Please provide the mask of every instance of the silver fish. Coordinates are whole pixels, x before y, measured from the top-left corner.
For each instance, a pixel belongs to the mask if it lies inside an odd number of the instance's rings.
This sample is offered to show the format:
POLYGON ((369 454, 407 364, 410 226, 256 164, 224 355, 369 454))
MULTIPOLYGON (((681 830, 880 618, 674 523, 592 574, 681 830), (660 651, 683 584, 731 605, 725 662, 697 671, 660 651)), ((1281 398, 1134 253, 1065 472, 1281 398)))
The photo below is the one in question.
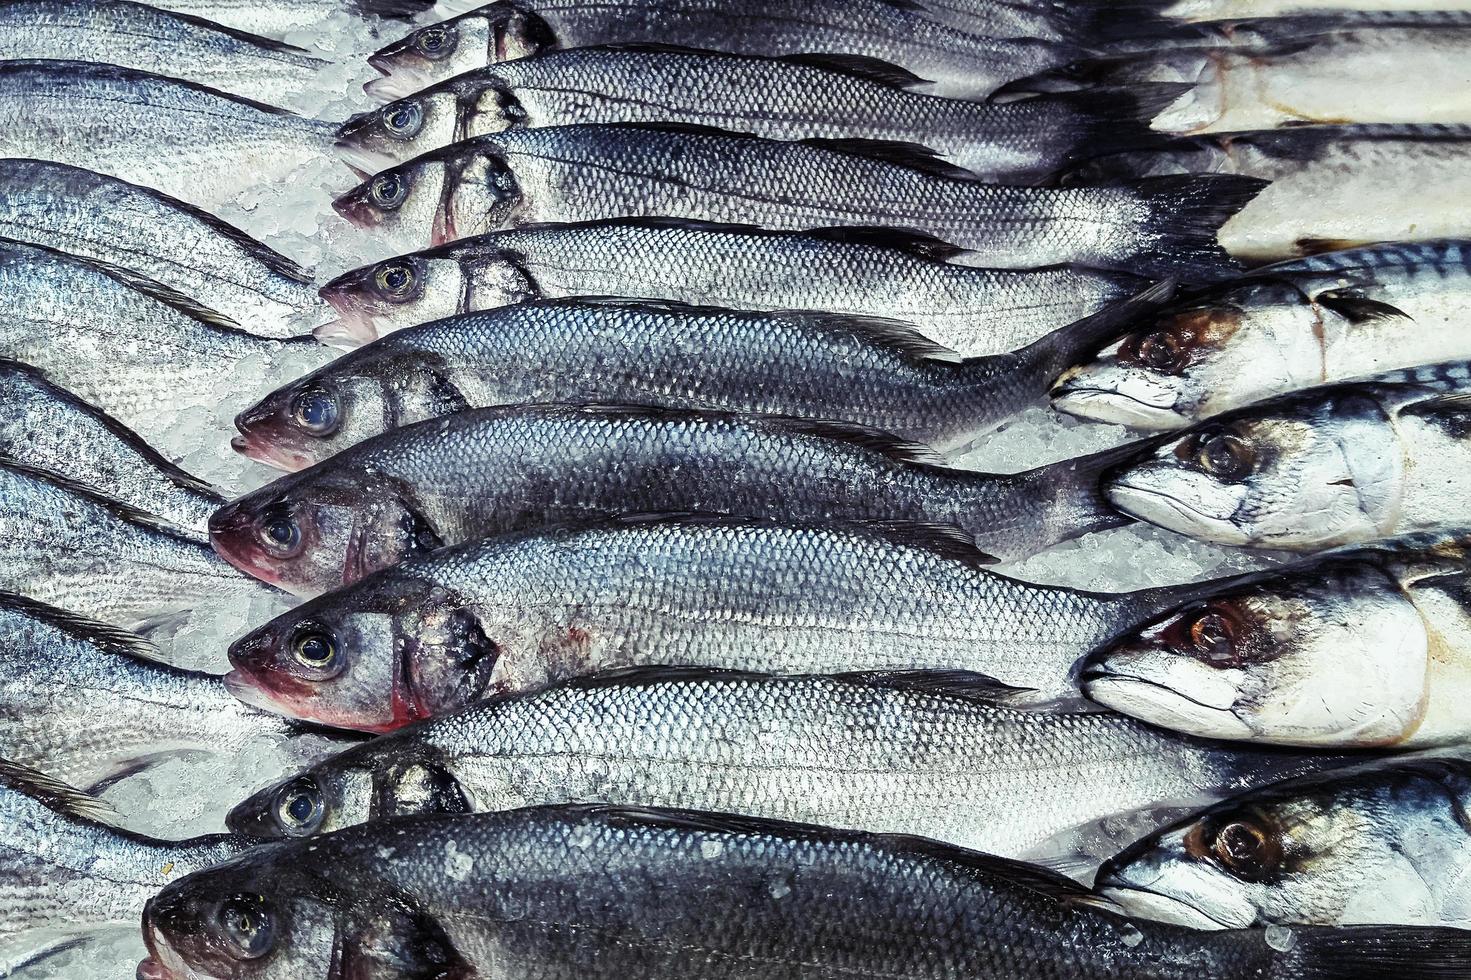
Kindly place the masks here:
POLYGON ((119 266, 187 296, 198 297, 211 309, 248 332, 277 339, 304 334, 330 318, 330 310, 319 296, 310 271, 215 217, 151 189, 63 164, 15 159, 0 161, 0 236, 119 266))
POLYGON ((273 179, 282 180, 296 170, 329 157, 332 125, 171 78, 86 61, 0 61, 0 155, 68 163, 139 184, 208 210, 235 199, 244 188, 273 179))
POLYGON ((1468 562, 1464 540, 1414 536, 1202 590, 1180 607, 1119 635, 1084 661, 1079 675, 1084 692, 1095 701, 1148 722, 1199 736, 1314 747, 1405 748, 1457 744, 1471 737, 1463 706, 1471 692, 1471 650, 1463 639, 1471 634, 1471 598, 1467 591, 1468 562))
POLYGON ((1471 195, 1471 125, 1322 125, 1185 138, 1147 151, 1106 156, 1082 167, 1078 174, 1088 181, 1124 180, 1184 173, 1230 174, 1270 180, 1268 187, 1221 227, 1220 242, 1231 255, 1255 263, 1374 242, 1423 241, 1445 238, 1471 238, 1471 210, 1465 203, 1471 195), (1419 189, 1415 196, 1402 193, 1405 186, 1419 189))
POLYGON ((0 6, 0 60, 52 59, 68 60, 84 51, 89 59, 133 70, 189 80, 239 96, 260 100, 301 93, 314 82, 317 72, 328 63, 296 47, 126 0, 8 0, 0 6))
POLYGON ((1099 892, 1135 914, 1207 929, 1278 924, 1351 925, 1373 923, 1471 927, 1471 840, 1464 817, 1471 800, 1471 764, 1464 757, 1381 761, 1251 792, 1213 807, 1137 843, 1105 866, 1096 883, 1099 892))
POLYGON ((1216 240, 1217 229, 1264 185, 1250 178, 1186 175, 1101 187, 1057 189, 996 186, 958 177, 955 169, 912 147, 854 141, 778 141, 679 124, 593 124, 506 131, 437 150, 373 176, 333 204, 348 219, 405 251, 526 225, 664 216, 714 222, 747 221, 780 232, 849 225, 915 230, 961 248, 955 260, 980 267, 1026 269, 1073 263, 1155 277, 1219 278, 1235 268, 1216 240))
POLYGON ((338 130, 338 147, 350 165, 375 172, 452 143, 509 129, 614 122, 682 122, 714 126, 775 139, 856 138, 910 142, 930 147, 955 166, 1000 183, 1043 183, 1074 161, 1152 143, 1148 122, 1180 93, 1170 85, 1127 92, 1069 92, 999 104, 947 99, 912 90, 920 81, 899 67, 848 56, 798 55, 774 58, 650 46, 625 46, 555 50, 466 73, 349 120, 338 130))
POLYGON ((1081 54, 1076 46, 1040 39, 986 37, 934 21, 920 7, 877 0, 772 0, 759 4, 732 5, 711 0, 627 0, 598 4, 567 0, 517 0, 487 4, 463 15, 422 28, 377 51, 368 61, 387 77, 368 83, 368 92, 385 99, 401 98, 438 81, 498 62, 555 49, 652 42, 741 54, 774 56, 815 53, 858 55, 897 64, 930 82, 933 93, 964 98, 985 97, 1006 82, 1067 63, 1081 54))
POLYGON ((1451 362, 1282 396, 1198 424, 1115 469, 1104 481, 1106 497, 1121 510, 1137 518, 1203 540, 1234 546, 1310 551, 1422 531, 1449 531, 1471 525, 1466 483, 1467 399, 1471 370, 1465 362, 1451 362))
POLYGON ((446 16, 473 8, 476 0, 340 0, 197 0, 153 0, 152 6, 198 17, 241 30, 278 38, 286 35, 319 27, 334 15, 348 12, 364 18, 379 18, 391 20, 408 20, 423 14, 446 16))
POLYGON ((48 381, 43 374, 26 365, 0 359, 0 456, 53 472, 204 537, 208 516, 225 501, 218 491, 170 463, 120 423, 48 381))
POLYGON ((639 407, 534 405, 469 410, 386 433, 237 499, 212 515, 209 528, 215 549, 239 568, 303 596, 351 582, 411 554, 504 531, 627 513, 687 511, 767 518, 917 520, 957 525, 981 546, 1005 559, 1032 554, 1055 543, 1128 522, 1097 495, 1101 474, 1138 450, 1131 446, 1003 476, 946 468, 927 450, 851 423, 639 407))
POLYGON ((1349 10, 1360 10, 1378 12, 1395 10, 1408 11, 1448 10, 1471 11, 1471 6, 1464 0, 1176 0, 1172 4, 1160 11, 1161 16, 1184 21, 1213 21, 1284 16, 1325 11, 1338 12, 1349 10))
POLYGON ((385 261, 343 274, 323 287, 322 296, 340 313, 341 321, 318 329, 317 337, 332 343, 361 344, 392 330, 456 314, 534 300, 592 295, 678 301, 738 309, 823 311, 906 321, 935 341, 967 357, 1013 351, 1143 289, 1144 281, 1131 276, 1065 267, 1031 271, 984 270, 938 261, 954 253, 941 242, 887 230, 839 229, 818 233, 775 233, 745 226, 710 225, 658 219, 539 227, 485 236, 385 261))
POLYGON ((184 977, 322 980, 362 964, 391 963, 396 978, 530 976, 551 980, 636 976, 648 980, 792 980, 815 977, 906 978, 968 977, 1185 980, 1204 974, 1219 980, 1386 978, 1376 965, 1393 961, 1397 976, 1436 980, 1461 976, 1471 958, 1471 938, 1459 930, 1402 927, 1292 930, 1293 943, 1269 942, 1266 931, 1202 932, 1120 916, 1091 906, 1099 900, 1072 882, 1039 868, 917 838, 869 834, 695 812, 561 806, 356 827, 317 839, 267 844, 230 862, 172 883, 146 905, 143 927, 150 955, 138 968, 138 980, 177 980, 184 977))
POLYGON ((1153 429, 1172 429, 1279 394, 1386 371, 1471 356, 1471 336, 1462 326, 1471 320, 1471 240, 1373 246, 1280 263, 1212 289, 1193 291, 1166 308, 1135 306, 1142 316, 1091 358, 1064 371, 1053 387, 1053 405, 1081 417, 1153 429))

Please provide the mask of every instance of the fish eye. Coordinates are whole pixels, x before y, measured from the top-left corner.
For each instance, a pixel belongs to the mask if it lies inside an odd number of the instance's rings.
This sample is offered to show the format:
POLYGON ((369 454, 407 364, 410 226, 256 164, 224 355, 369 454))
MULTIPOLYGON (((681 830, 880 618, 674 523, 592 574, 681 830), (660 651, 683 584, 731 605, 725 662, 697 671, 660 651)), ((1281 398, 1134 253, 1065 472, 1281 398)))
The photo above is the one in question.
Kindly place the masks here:
POLYGON ((318 627, 308 627, 299 631, 292 640, 293 655, 300 664, 317 671, 330 667, 337 658, 338 650, 335 640, 331 634, 318 627))
POLYGON ((408 195, 409 183, 394 172, 381 173, 373 179, 369 189, 369 196, 374 204, 383 210, 394 210, 402 206, 408 195))
POLYGON ((1280 859, 1280 851, 1269 833, 1255 822, 1239 819, 1224 824, 1216 830, 1211 846, 1212 853, 1228 869, 1237 875, 1248 880, 1259 880, 1274 870, 1280 859))
POLYGON ((308 390, 300 393, 292 400, 291 415, 298 427, 313 435, 324 436, 334 431, 339 420, 339 408, 336 399, 331 393, 320 390, 308 390))
POLYGON ((385 299, 401 301, 407 298, 414 292, 418 279, 415 269, 409 263, 401 261, 390 261, 379 266, 374 275, 374 283, 379 294, 385 299))
POLYGON ((1180 340, 1172 332, 1161 330, 1147 335, 1140 340, 1137 349, 1137 356, 1141 364, 1151 369, 1165 373, 1176 373, 1184 367, 1184 348, 1180 340))
POLYGON ((1224 482, 1237 482, 1251 473, 1255 462, 1255 456, 1250 446, 1238 437, 1225 432, 1203 439, 1196 452, 1196 459, 1201 469, 1208 474, 1224 482))
POLYGON ((419 53, 432 60, 437 60, 446 56, 454 50, 457 40, 456 32, 451 28, 440 26, 434 26, 426 29, 420 33, 415 42, 415 46, 419 53))
POLYGON ((1189 626, 1189 634, 1194 648, 1203 655, 1215 660, 1229 659, 1234 653, 1235 645, 1230 622, 1218 612, 1208 611, 1197 617, 1189 626))
POLYGON ((424 115, 422 107, 415 101, 406 101, 385 108, 382 113, 382 120, 385 128, 392 136, 408 139, 416 135, 422 127, 424 115))
POLYGON ((286 784, 277 792, 274 803, 274 814, 276 822, 283 832, 292 836, 309 836, 321 828, 325 815, 325 807, 319 790, 314 780, 309 777, 304 777, 286 784))
POLYGON ((243 894, 230 897, 219 905, 215 918, 219 934, 238 959, 257 959, 267 954, 273 945, 274 933, 273 918, 264 896, 243 894))
POLYGON ((282 557, 288 557, 295 553, 301 545, 302 537, 299 526, 289 514, 279 511, 265 514, 259 523, 257 531, 259 540, 269 550, 282 557))

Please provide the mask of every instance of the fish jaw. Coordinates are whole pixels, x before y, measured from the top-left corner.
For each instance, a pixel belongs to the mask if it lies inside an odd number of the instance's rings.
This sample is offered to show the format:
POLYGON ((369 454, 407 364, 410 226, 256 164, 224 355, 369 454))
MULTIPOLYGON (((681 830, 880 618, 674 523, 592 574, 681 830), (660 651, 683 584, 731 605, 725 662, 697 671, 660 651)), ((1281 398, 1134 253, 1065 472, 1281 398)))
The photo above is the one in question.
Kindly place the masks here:
POLYGON ((1101 880, 1095 887, 1095 891, 1102 897, 1121 907, 1130 916, 1166 922, 1199 930, 1212 931, 1250 927, 1251 921, 1239 923, 1221 921, 1207 914, 1193 905, 1161 893, 1120 883, 1116 884, 1101 880))
POLYGON ((312 465, 315 461, 300 453, 295 452, 263 439, 258 434, 245 433, 232 437, 231 446, 234 451, 252 460, 285 472, 294 472, 312 465))
POLYGON ((1256 732, 1232 711, 1238 698, 1239 671, 1206 668, 1182 658, 1145 652, 1136 654, 1123 652, 1091 658, 1084 666, 1079 679, 1085 696, 1120 713, 1172 729, 1206 737, 1241 740, 1254 738, 1256 732))

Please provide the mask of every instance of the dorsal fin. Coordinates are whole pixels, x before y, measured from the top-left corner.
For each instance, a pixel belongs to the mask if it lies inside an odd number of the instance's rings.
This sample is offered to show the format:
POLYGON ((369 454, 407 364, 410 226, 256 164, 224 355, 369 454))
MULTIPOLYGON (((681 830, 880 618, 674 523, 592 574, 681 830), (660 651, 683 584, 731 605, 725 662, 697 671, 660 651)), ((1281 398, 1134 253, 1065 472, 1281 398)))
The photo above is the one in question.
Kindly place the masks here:
POLYGON ((120 816, 111 805, 72 786, 22 764, 0 759, 0 788, 16 792, 35 800, 60 815, 93 822, 112 822, 120 816))
POLYGON ((798 142, 814 148, 901 166, 938 177, 976 182, 978 178, 975 173, 948 162, 927 146, 911 142, 855 138, 808 138, 798 142))
POLYGON ((0 454, 0 468, 14 472, 50 485, 105 509, 117 518, 190 543, 196 543, 171 522, 126 503, 107 496, 95 489, 64 476, 0 454))
POLYGON ((751 671, 701 666, 677 665, 634 665, 601 670, 592 674, 573 678, 557 685, 557 689, 592 690, 614 687, 628 687, 651 686, 674 683, 697 683, 710 680, 737 681, 755 681, 769 679, 773 676, 751 671))
POLYGON ((863 80, 901 89, 912 89, 927 85, 929 81, 898 65, 879 59, 855 54, 831 54, 814 52, 783 55, 774 59, 845 75, 863 80))
POLYGON ((1005 706, 1009 699, 1028 690, 1007 684, 992 676, 958 669, 941 670, 881 671, 848 672, 834 675, 835 678, 846 682, 916 693, 966 699, 997 706, 1005 706))
POLYGON ((297 55, 306 60, 317 63, 317 67, 325 67, 332 62, 313 56, 308 50, 279 39, 255 34, 238 28, 215 22, 199 16, 182 11, 163 10, 169 17, 212 33, 216 33, 269 51, 297 55))
POLYGON ((813 229, 796 233, 840 244, 899 250, 914 256, 935 261, 946 261, 965 254, 967 250, 933 236, 921 232, 883 227, 852 226, 813 229))
POLYGON ((1336 313, 1354 325, 1359 325, 1396 319, 1414 319, 1405 312, 1391 305, 1365 295, 1363 291, 1351 287, 1334 289, 1319 293, 1312 298, 1315 303, 1336 313))
POLYGON ((153 643, 141 636, 123 628, 58 608, 17 593, 0 590, 0 607, 13 609, 100 649, 110 654, 130 657, 156 662, 163 662, 162 654, 153 643))
POLYGON ((881 455, 897 463, 933 466, 948 468, 947 461, 929 447, 859 423, 845 421, 808 419, 785 416, 751 416, 757 420, 769 419, 786 431, 841 441, 881 455))

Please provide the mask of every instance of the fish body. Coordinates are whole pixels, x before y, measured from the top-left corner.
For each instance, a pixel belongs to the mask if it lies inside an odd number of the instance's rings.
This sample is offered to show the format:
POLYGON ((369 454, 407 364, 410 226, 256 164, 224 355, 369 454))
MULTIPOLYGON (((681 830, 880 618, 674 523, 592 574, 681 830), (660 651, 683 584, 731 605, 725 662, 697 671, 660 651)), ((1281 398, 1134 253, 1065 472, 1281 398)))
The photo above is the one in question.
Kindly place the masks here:
POLYGON ((1433 10, 1464 11, 1471 10, 1465 0, 1179 0, 1160 12, 1165 17, 1191 22, 1250 19, 1296 15, 1326 11, 1339 12, 1350 10, 1381 12, 1393 10, 1406 11, 1429 11, 1433 10))
POLYGON ((1471 339, 1461 327, 1471 318, 1471 240, 1379 245, 1318 255, 1265 267, 1238 281, 1188 293, 1162 308, 1138 307, 1143 315, 1085 362, 1070 366, 1053 385, 1053 406, 1074 415, 1149 429, 1173 429, 1286 392, 1414 366, 1471 357, 1471 339))
POLYGON ((1216 241, 1217 228, 1256 193, 1261 184, 1248 178, 1205 176, 1166 177, 1105 187, 1045 188, 1004 187, 956 177, 952 168, 939 172, 926 150, 846 142, 779 141, 682 125, 589 124, 502 132, 438 150, 376 175, 334 202, 341 214, 405 251, 528 224, 571 223, 628 218, 668 217, 728 223, 744 221, 779 231, 849 226, 918 231, 962 249, 956 260, 978 267, 1028 269, 1074 263, 1159 277, 1215 278, 1233 267, 1216 241))
POLYGON ((121 267, 202 302, 243 329, 261 336, 280 338, 304 334, 328 318, 329 310, 318 296, 310 271, 216 218, 150 189, 65 164, 28 160, 2 160, 0 172, 0 236, 121 267))
POLYGON ((558 49, 468 72, 351 119, 338 132, 338 146, 351 164, 375 172, 452 143, 515 128, 538 128, 590 123, 691 123, 776 139, 851 138, 909 142, 930 147, 954 165, 998 183, 1038 184, 1075 160, 1150 143, 1148 120, 1173 98, 1173 89, 1132 93, 1062 93, 1002 104, 942 98, 912 90, 919 80, 897 67, 850 58, 809 55, 773 58, 647 46, 558 49))
POLYGON ((461 11, 469 4, 469 0, 351 0, 292 0, 286 3, 275 0, 158 0, 153 6, 201 18, 237 29, 277 38, 318 27, 336 14, 348 11, 360 17, 394 20, 407 20, 437 8, 444 13, 461 11))
POLYGON ((361 343, 392 330, 448 316, 539 299, 584 296, 619 296, 741 309, 821 311, 901 320, 912 324, 931 339, 967 357, 1013 351, 1143 289, 1142 279, 1067 267, 1028 271, 977 269, 937 260, 954 253, 941 244, 895 232, 840 229, 822 233, 773 233, 745 226, 704 225, 657 219, 543 227, 495 234, 385 261, 344 274, 323 287, 322 296, 338 310, 342 320, 317 332, 324 339, 361 343))

